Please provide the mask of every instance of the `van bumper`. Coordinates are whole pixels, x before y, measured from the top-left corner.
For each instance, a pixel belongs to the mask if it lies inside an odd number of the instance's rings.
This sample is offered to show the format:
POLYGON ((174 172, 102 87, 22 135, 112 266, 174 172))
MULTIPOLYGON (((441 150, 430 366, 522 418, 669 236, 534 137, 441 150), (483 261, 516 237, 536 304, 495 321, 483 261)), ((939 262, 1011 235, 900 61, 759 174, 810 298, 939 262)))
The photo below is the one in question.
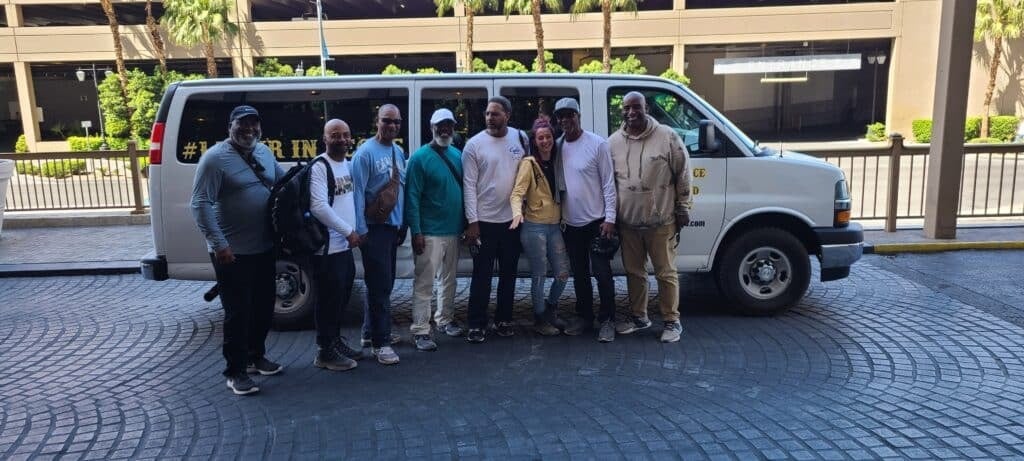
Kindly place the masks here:
POLYGON ((850 223, 846 228, 814 228, 820 243, 819 259, 821 268, 821 281, 823 282, 841 279, 847 277, 850 271, 850 266, 860 259, 863 254, 863 229, 859 223, 850 223))
POLYGON ((151 254, 144 257, 140 262, 142 277, 147 280, 162 281, 168 279, 168 268, 166 258, 164 255, 155 255, 151 254))

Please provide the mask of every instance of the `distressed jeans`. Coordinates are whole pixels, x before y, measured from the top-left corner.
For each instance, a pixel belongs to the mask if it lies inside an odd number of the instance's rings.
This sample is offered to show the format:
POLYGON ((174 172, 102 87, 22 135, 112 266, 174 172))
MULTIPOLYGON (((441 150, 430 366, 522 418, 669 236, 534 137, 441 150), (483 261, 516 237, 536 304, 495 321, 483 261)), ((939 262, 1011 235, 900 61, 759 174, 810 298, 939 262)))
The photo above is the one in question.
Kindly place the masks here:
POLYGON ((549 266, 554 277, 546 302, 555 305, 563 292, 569 276, 569 265, 567 252, 559 224, 544 224, 534 223, 523 221, 520 236, 523 248, 530 262, 531 277, 531 292, 534 314, 538 318, 543 314, 546 308, 544 289, 549 266))

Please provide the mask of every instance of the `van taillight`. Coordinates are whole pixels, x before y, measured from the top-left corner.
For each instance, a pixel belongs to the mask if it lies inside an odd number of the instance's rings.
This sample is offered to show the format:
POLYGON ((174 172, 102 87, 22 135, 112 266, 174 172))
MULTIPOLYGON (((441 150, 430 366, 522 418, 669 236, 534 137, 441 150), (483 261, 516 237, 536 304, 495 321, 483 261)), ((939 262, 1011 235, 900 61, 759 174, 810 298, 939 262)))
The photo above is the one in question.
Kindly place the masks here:
POLYGON ((162 160, 162 142, 164 134, 165 122, 155 122, 152 128, 150 142, 149 152, 150 164, 157 165, 161 164, 162 160))

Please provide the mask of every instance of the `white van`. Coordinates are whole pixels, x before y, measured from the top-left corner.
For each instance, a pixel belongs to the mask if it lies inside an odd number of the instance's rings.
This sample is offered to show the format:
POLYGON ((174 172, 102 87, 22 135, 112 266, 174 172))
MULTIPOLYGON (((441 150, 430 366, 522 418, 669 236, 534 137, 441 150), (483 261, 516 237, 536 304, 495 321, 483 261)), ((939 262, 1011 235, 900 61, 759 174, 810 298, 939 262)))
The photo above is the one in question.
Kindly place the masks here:
MULTIPOLYGON (((457 138, 467 139, 484 128, 483 112, 489 96, 505 95, 513 104, 512 126, 527 128, 538 113, 549 113, 557 99, 570 96, 580 101, 582 127, 605 137, 617 129, 621 120, 620 102, 625 93, 638 90, 647 96, 649 111, 660 123, 673 127, 683 138, 691 154, 694 205, 689 226, 683 230, 675 261, 679 272, 712 272, 720 290, 735 308, 754 314, 774 313, 793 305, 805 294, 812 272, 809 255, 818 257, 822 282, 844 278, 862 254, 863 233, 858 223, 849 223, 850 199, 842 170, 817 158, 759 146, 716 110, 685 87, 665 79, 642 76, 579 74, 445 74, 437 75, 360 76, 296 78, 216 79, 171 84, 163 97, 153 129, 150 154, 150 186, 154 252, 140 262, 145 279, 215 280, 203 239, 192 219, 190 198, 197 159, 210 146, 226 137, 229 111, 238 104, 250 104, 260 111, 265 142, 282 162, 311 158, 321 152, 320 141, 325 117, 345 119, 359 141, 372 136, 373 119, 381 103, 397 104, 407 123, 402 126, 399 141, 409 153, 430 141, 429 115, 440 106, 452 109, 459 121, 457 138)), ((300 325, 311 314, 314 292, 310 278, 301 266, 286 260, 278 261, 276 323, 280 326, 300 325)), ((399 249, 398 276, 409 278, 414 273, 409 242, 399 249)), ((470 275, 472 262, 467 253, 459 262, 459 273, 470 275)), ((623 267, 616 261, 613 267, 621 275, 623 267)))

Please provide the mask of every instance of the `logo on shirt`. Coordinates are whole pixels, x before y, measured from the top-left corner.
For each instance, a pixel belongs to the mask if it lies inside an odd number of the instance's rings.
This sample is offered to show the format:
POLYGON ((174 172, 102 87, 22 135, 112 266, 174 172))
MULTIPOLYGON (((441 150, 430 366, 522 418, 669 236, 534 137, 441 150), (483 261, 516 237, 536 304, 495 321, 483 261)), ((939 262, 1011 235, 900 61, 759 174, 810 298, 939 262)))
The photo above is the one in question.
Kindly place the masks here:
POLYGON ((339 196, 347 194, 353 192, 353 183, 352 179, 350 175, 335 177, 335 184, 334 195, 339 196))

